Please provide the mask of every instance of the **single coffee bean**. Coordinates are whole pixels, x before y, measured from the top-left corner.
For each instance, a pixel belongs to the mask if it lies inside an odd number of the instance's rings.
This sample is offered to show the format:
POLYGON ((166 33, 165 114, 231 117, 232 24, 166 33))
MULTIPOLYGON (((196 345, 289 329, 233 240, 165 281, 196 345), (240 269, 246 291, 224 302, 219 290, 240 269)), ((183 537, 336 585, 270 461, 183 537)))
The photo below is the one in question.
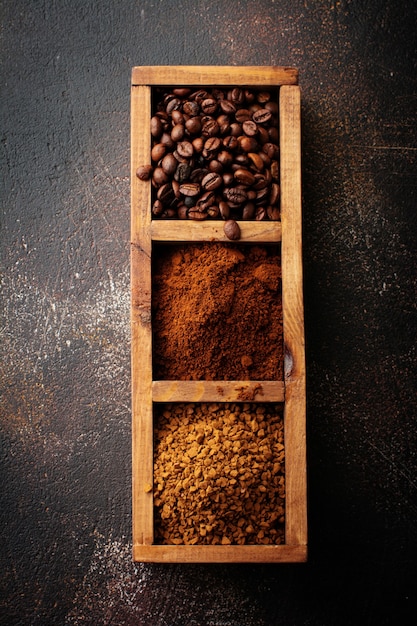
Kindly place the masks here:
POLYGON ((258 132, 258 127, 256 123, 251 120, 246 120, 248 121, 243 122, 242 127, 243 131, 247 136, 252 137, 256 136, 258 132))
POLYGON ((184 124, 185 122, 184 116, 181 110, 173 110, 171 114, 173 125, 180 124, 184 124))
POLYGON ((183 98, 187 97, 191 93, 191 89, 189 88, 182 87, 180 88, 174 88, 173 90, 173 94, 181 98, 183 98))
POLYGON ((216 189, 222 185, 223 181, 222 176, 219 174, 214 172, 210 172, 202 179, 201 183, 201 187, 207 191, 211 191, 216 189))
POLYGON ((188 217, 191 219, 198 220, 202 220, 207 219, 208 215, 208 213, 203 211, 200 211, 194 208, 188 210, 188 217))
POLYGON ((219 205, 220 216, 225 220, 229 219, 230 215, 230 209, 229 204, 225 201, 221 201, 220 200, 219 205))
POLYGON ((185 128, 187 132, 191 135, 196 135, 201 132, 201 122, 200 118, 196 116, 197 117, 191 117, 185 121, 185 128))
POLYGON ((178 181, 180 184, 185 182, 190 178, 191 172, 192 167, 188 164, 190 163, 179 163, 179 165, 177 161, 177 167, 175 171, 174 178, 177 182, 178 181))
POLYGON ((200 107, 197 101, 188 101, 183 104, 183 113, 190 116, 191 117, 197 116, 200 112, 200 107))
POLYGON ((188 159, 192 156, 194 152, 194 148, 192 143, 188 141, 182 141, 177 144, 177 151, 180 156, 188 159))
POLYGON ((136 176, 141 180, 145 181, 150 179, 151 175, 152 175, 153 169, 152 165, 144 165, 139 167, 138 167, 136 171, 136 176))
POLYGON ((201 106, 201 110, 207 115, 213 115, 216 111, 218 107, 218 105, 217 100, 216 100, 212 98, 207 98, 202 101, 201 106))
POLYGON ((203 154, 204 158, 209 159, 213 158, 216 154, 222 145, 221 139, 218 137, 210 137, 204 142, 203 154))
POLYGON ((228 219, 224 224, 224 232, 229 240, 236 240, 240 239, 241 233, 239 225, 236 221, 232 219, 228 219))
POLYGON ((215 136, 219 134, 220 130, 219 126, 217 122, 214 118, 208 118, 202 125, 202 132, 203 136, 210 137, 211 137, 215 136))
POLYGON ((161 143, 157 143, 152 147, 151 152, 151 158, 153 162, 159 162, 165 155, 167 150, 166 146, 161 143))
POLYGON ((271 97, 271 96, 270 92, 266 91, 261 91, 257 93, 257 98, 256 98, 258 103, 263 104, 268 103, 271 97))
POLYGON ((161 216, 163 212, 164 209, 163 204, 160 200, 157 199, 153 204, 152 209, 152 214, 157 217, 161 216))
POLYGON ((256 151, 258 147, 256 140, 252 137, 247 136, 242 134, 239 138, 239 144, 242 150, 247 153, 256 151))
POLYGON ((241 183, 246 186, 249 186, 254 184, 256 179, 255 178, 254 174, 252 174, 249 170, 241 168, 238 168, 234 173, 234 177, 237 182, 241 183))
POLYGON ((253 153, 248 153, 248 157, 252 163, 252 165, 256 170, 261 171, 264 167, 264 162, 260 156, 259 153, 257 153, 251 152, 253 153))
POLYGON ((200 192, 200 185, 201 184, 189 182, 191 183, 183 183, 180 187, 180 192, 185 196, 195 196, 199 194, 200 192))
POLYGON ((247 193, 242 189, 238 187, 231 187, 223 190, 223 195, 227 201, 229 201, 235 205, 239 205, 243 203, 247 200, 247 193))
POLYGON ((273 160, 271 163, 270 170, 271 175, 274 180, 278 181, 279 179, 279 165, 277 160, 273 160))
POLYGON ((198 208, 198 210, 205 211, 216 202, 216 197, 213 191, 207 191, 207 192, 203 194, 196 204, 196 208, 198 208))
POLYGON ((178 162, 172 153, 169 153, 165 155, 161 161, 161 166, 163 170, 167 176, 173 176, 178 166, 178 162))
POLYGON ((244 205, 244 206, 242 210, 242 219, 245 220, 250 220, 254 218, 255 214, 255 205, 253 202, 249 202, 244 205))
POLYGON ((280 188, 278 184, 274 182, 271 186, 269 198, 269 203, 272 205, 277 205, 280 194, 280 188))
POLYGON ((157 194, 157 199, 161 201, 164 205, 169 205, 175 198, 175 196, 171 183, 168 182, 159 187, 157 194))
POLYGON ((174 142, 178 142, 182 140, 184 136, 185 130, 185 126, 182 124, 175 124, 172 129, 171 133, 171 137, 174 142))
POLYGON ((225 99, 221 99, 223 100, 220 100, 220 107, 223 112, 227 115, 233 115, 236 111, 236 106, 230 101, 225 99))
POLYGON ((268 122, 271 118, 272 114, 271 113, 268 109, 261 109, 255 112, 254 112, 252 117, 253 121, 257 124, 264 124, 268 122))
POLYGON ((240 88, 237 87, 233 89, 232 90, 230 94, 230 99, 233 103, 237 104, 241 104, 244 102, 245 94, 244 96, 244 91, 240 88))
POLYGON ((240 109, 238 110, 237 110, 235 115, 235 119, 238 123, 242 124, 246 121, 251 120, 252 116, 250 111, 247 109, 240 109))
POLYGON ((168 182, 168 177, 162 167, 156 167, 153 172, 152 181, 153 179, 154 184, 158 186, 163 185, 163 184, 168 182))
POLYGON ((161 118, 156 116, 152 116, 151 121, 150 128, 152 137, 157 138, 161 137, 162 134, 164 129, 163 126, 161 118))

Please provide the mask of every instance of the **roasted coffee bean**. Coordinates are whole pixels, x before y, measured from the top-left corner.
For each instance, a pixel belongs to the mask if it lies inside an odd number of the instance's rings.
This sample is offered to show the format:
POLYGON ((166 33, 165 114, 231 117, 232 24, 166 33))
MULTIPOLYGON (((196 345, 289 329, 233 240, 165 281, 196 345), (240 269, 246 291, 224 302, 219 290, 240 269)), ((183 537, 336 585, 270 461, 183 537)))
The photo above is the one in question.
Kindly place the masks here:
POLYGON ((254 113, 252 117, 253 121, 257 124, 264 124, 268 122, 271 118, 272 114, 271 113, 268 109, 260 109, 254 113))
POLYGON ((224 190, 223 195, 225 199, 235 205, 239 205, 243 203, 247 200, 247 193, 242 189, 238 187, 231 187, 224 190))
POLYGON ((214 157, 217 153, 222 145, 222 143, 219 137, 210 137, 205 141, 202 153, 205 159, 210 159, 214 157))
POLYGON ((152 161, 157 163, 158 162, 165 156, 167 150, 166 146, 161 143, 156 143, 153 147, 151 151, 151 157, 152 161))
POLYGON ((161 161, 161 166, 166 175, 170 176, 174 175, 178 165, 179 165, 178 162, 172 153, 169 153, 165 155, 161 161))
POLYGON ((188 183, 185 183, 180 186, 180 192, 185 196, 195 196, 199 194, 200 192, 200 184, 196 183, 190 183, 192 182, 188 183))
POLYGON ((245 98, 244 91, 240 88, 237 87, 231 90, 230 97, 231 101, 236 104, 242 104, 244 101, 244 96, 245 98))
POLYGON ((195 207, 199 209, 197 210, 205 211, 216 202, 216 197, 213 191, 206 191, 197 202, 195 207))
POLYGON ((216 189, 222 185, 223 181, 222 177, 218 174, 214 172, 210 172, 202 179, 201 183, 201 187, 207 191, 211 191, 216 189))
POLYGON ((188 141, 182 141, 177 144, 177 151, 180 156, 186 158, 186 159, 191 158, 194 152, 194 148, 192 143, 188 141))
POLYGON ((154 184, 158 186, 163 185, 163 184, 168 182, 168 177, 164 170, 160 167, 156 167, 153 172, 153 176, 152 177, 154 184))
POLYGON ((208 206, 207 213, 210 218, 218 218, 220 214, 220 211, 219 206, 215 205, 213 205, 209 207, 208 206))
POLYGON ((219 134, 220 130, 219 126, 217 122, 214 118, 209 118, 202 123, 202 132, 203 136, 210 137, 211 137, 215 136, 219 134))
POLYGON ((229 240, 236 240, 240 239, 241 233, 239 225, 236 221, 232 219, 228 219, 224 224, 224 232, 229 240))
POLYGON ((199 104, 195 101, 188 101, 183 104, 183 113, 192 117, 197 116, 200 112, 200 108, 199 104))
POLYGON ((270 170, 272 178, 277 181, 279 180, 279 165, 277 160, 275 160, 271 162, 270 170))
POLYGON ((247 136, 252 137, 256 136, 258 132, 258 127, 256 123, 255 122, 251 120, 246 120, 248 121, 243 122, 242 127, 243 131, 247 136))
POLYGON ((254 218, 255 214, 255 205, 253 202, 249 202, 244 205, 244 206, 242 210, 242 219, 245 220, 251 220, 254 218))
POLYGON ((251 152, 253 153, 248 153, 248 157, 252 163, 252 165, 256 170, 261 171, 264 167, 264 162, 259 153, 255 153, 251 152))
POLYGON ((196 135, 200 133, 201 131, 201 122, 200 118, 197 116, 195 117, 191 117, 185 121, 185 128, 189 135, 196 135))
POLYGON ((151 119, 150 130, 151 128, 151 134, 154 138, 158 138, 161 137, 162 133, 163 133, 164 129, 161 118, 154 115, 151 119))
POLYGON ((220 200, 219 205, 220 216, 225 220, 229 219, 230 215, 230 209, 229 204, 225 201, 221 201, 220 200))
POLYGON ((237 182, 241 183, 246 186, 249 186, 254 184, 255 180, 256 180, 254 175, 248 170, 247 169, 239 168, 234 173, 234 177, 237 182))
POLYGON ((239 138, 239 143, 240 147, 243 151, 247 153, 256 151, 258 147, 257 141, 253 138, 255 137, 250 137, 245 135, 241 135, 239 138))
POLYGON ((225 99, 221 99, 223 100, 220 100, 220 107, 223 112, 224 113, 228 115, 233 115, 236 111, 236 106, 230 101, 225 99))
POLYGON ((246 121, 251 120, 252 116, 250 111, 247 109, 240 109, 238 110, 237 110, 235 115, 235 119, 238 123, 242 124, 246 121))
POLYGON ((145 165, 138 167, 136 171, 136 176, 141 180, 145 181, 150 179, 152 175, 153 170, 152 165, 145 165))
POLYGON ((269 199, 269 203, 272 205, 277 205, 280 194, 280 188, 278 184, 274 182, 271 186, 270 194, 269 199))
POLYGON ((152 214, 157 217, 161 216, 163 212, 164 209, 163 204, 158 198, 153 204, 152 209, 152 214))
POLYGON ((192 168, 191 167, 188 163, 178 163, 177 166, 176 171, 175 169, 174 179, 180 183, 180 184, 186 182, 190 177, 192 168))
POLYGON ((185 127, 184 125, 179 123, 180 124, 175 124, 171 132, 171 137, 174 142, 178 142, 182 140, 184 136, 185 132, 185 127))
POLYGON ((202 220, 207 219, 209 213, 200 211, 194 208, 188 210, 188 217, 191 219, 198 220, 202 220))
POLYGON ((207 115, 213 115, 216 111, 218 107, 218 103, 216 99, 210 98, 205 98, 201 103, 201 110, 207 115))
POLYGON ((169 205, 175 198, 175 196, 171 183, 164 183, 158 190, 157 195, 157 199, 161 201, 163 205, 169 205))

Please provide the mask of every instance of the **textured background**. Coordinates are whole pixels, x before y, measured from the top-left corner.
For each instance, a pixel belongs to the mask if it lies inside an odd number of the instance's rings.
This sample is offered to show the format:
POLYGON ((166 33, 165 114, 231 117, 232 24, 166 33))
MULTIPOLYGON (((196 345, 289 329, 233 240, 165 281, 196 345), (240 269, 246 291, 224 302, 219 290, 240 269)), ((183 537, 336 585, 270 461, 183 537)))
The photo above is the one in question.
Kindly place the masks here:
POLYGON ((416 460, 416 171, 416 3, 411 0, 151 0, 2 0, 2 275, 1 536, 0 589, 2 625, 275 626, 405 625, 415 609, 417 533, 416 460), (303 165, 305 297, 308 391, 308 428, 310 557, 308 565, 135 565, 131 563, 130 458, 129 201, 129 100, 131 66, 150 64, 273 64, 299 67, 303 97, 303 165))

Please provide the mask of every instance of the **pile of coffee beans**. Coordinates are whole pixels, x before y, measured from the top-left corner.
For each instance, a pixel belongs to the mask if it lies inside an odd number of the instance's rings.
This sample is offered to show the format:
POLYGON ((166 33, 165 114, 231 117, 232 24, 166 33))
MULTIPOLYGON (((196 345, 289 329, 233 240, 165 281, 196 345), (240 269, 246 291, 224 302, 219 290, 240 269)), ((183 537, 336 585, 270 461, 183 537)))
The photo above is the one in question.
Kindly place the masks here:
POLYGON ((210 218, 229 220, 280 220, 278 105, 278 95, 276 90, 268 91, 235 87, 228 89, 203 89, 177 88, 167 92, 160 89, 154 91, 153 115, 151 119, 151 163, 140 166, 136 175, 142 180, 151 180, 153 188, 152 217, 202 220, 210 218))

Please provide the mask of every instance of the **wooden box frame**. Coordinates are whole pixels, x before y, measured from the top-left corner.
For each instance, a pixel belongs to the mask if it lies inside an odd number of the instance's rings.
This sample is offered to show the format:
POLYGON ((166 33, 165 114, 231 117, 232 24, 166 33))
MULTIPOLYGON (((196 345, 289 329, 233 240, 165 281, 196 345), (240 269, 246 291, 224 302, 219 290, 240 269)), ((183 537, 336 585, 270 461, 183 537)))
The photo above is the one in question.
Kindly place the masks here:
POLYGON ((301 175, 300 92, 297 69, 284 67, 170 66, 133 67, 131 90, 131 288, 132 396, 132 475, 133 560, 143 562, 303 562, 307 560, 306 454, 305 430, 306 426, 304 327, 302 279, 301 175), (223 232, 223 222, 219 220, 196 222, 192 220, 153 220, 151 214, 151 184, 138 179, 135 174, 138 166, 150 162, 151 89, 157 86, 253 86, 265 88, 279 87, 281 222, 265 221, 241 221, 241 242, 281 242, 282 274, 283 326, 285 352, 284 381, 261 381, 263 393, 260 402, 284 402, 285 479, 286 491, 285 526, 285 543, 281 545, 160 545, 154 544, 153 499, 151 487, 153 483, 153 403, 158 402, 215 402, 236 401, 243 388, 250 390, 260 383, 255 381, 221 381, 223 392, 220 397, 217 382, 189 381, 152 381, 151 255, 153 241, 228 241, 223 232))

